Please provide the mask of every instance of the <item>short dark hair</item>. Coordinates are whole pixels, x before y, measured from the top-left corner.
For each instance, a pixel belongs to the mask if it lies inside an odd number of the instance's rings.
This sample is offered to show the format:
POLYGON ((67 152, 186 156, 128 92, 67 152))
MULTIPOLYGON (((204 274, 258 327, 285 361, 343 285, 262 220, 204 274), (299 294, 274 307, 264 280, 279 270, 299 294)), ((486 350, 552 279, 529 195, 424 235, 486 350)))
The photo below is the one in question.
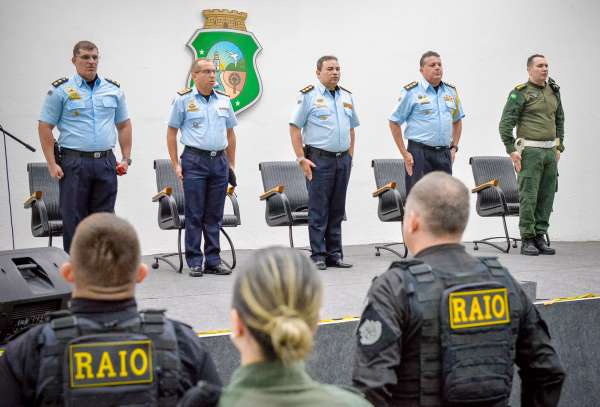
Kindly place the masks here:
POLYGON ((323 56, 318 59, 316 64, 318 72, 319 71, 321 71, 323 63, 329 60, 333 60, 338 61, 337 57, 335 56, 330 55, 327 55, 323 56))
POLYGON ((199 66, 200 62, 208 62, 212 64, 213 64, 213 61, 207 58, 197 58, 199 59, 195 59, 191 67, 191 72, 199 72, 200 70, 199 66))
POLYGON ((74 57, 78 55, 80 50, 82 49, 91 51, 92 50, 98 50, 98 47, 93 43, 89 41, 84 40, 77 42, 74 46, 73 51, 73 55, 74 57))
POLYGON ((538 57, 543 58, 545 58, 545 56, 541 54, 534 54, 527 58, 527 68, 528 68, 533 64, 533 60, 538 57))
POLYGON ((429 57, 435 57, 440 58, 440 56, 437 52, 429 50, 422 55, 420 59, 420 67, 423 67, 425 63, 425 59, 429 57))
POLYGON ((469 193, 467 188, 460 180, 443 172, 437 171, 428 174, 415 184, 408 196, 406 205, 408 209, 413 208, 421 215, 426 229, 434 236, 458 235, 463 233, 467 224, 469 213, 469 193))
POLYGON ((129 284, 135 281, 136 272, 141 262, 141 252, 137 233, 129 222, 110 213, 96 213, 87 217, 77 226, 71 247, 71 261, 77 274, 81 278, 82 284, 103 287, 117 287, 129 284))

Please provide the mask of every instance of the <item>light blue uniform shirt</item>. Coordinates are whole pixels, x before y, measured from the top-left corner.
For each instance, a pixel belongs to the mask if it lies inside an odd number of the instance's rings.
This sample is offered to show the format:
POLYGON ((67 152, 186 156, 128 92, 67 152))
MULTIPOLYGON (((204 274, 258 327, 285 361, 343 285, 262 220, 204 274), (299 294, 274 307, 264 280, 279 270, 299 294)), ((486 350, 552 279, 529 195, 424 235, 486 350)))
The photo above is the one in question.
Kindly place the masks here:
POLYGON ((121 88, 103 78, 98 76, 92 90, 83 78, 76 74, 66 82, 49 90, 41 111, 39 121, 57 126, 60 133, 57 143, 62 147, 83 151, 102 151, 112 149, 116 142, 116 125, 125 121, 129 118, 124 93, 121 88))
POLYGON ((332 152, 340 152, 347 151, 350 147, 350 130, 360 125, 351 93, 339 87, 335 90, 335 99, 323 84, 319 83, 314 89, 299 95, 297 102, 289 123, 301 129, 304 144, 332 152))
POLYGON ((456 89, 442 82, 437 92, 423 77, 415 87, 408 90, 402 88, 401 95, 389 120, 401 125, 406 122, 404 134, 407 139, 431 146, 450 146, 452 139, 452 124, 460 120, 465 116, 463 111, 461 102, 456 89))
POLYGON ((180 129, 182 135, 181 140, 182 144, 204 150, 213 151, 222 151, 228 146, 227 135, 227 129, 235 127, 237 122, 229 97, 213 91, 209 97, 209 102, 199 92, 195 86, 192 91, 182 95, 178 94, 172 104, 168 122, 169 127, 180 129))

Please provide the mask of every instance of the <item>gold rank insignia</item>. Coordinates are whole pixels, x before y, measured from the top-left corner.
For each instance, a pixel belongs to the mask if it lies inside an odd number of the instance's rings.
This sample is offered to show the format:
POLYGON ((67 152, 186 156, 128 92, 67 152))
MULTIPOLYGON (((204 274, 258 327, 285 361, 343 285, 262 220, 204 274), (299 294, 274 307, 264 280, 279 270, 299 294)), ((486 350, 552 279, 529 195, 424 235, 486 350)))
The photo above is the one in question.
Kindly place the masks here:
POLYGON ((75 88, 71 87, 64 88, 67 93, 69 100, 80 100, 81 98, 81 96, 75 88))
POLYGON ((73 112, 74 116, 80 116, 80 114, 79 110, 76 110, 73 112))
POLYGON ((448 307, 451 328, 455 330, 477 327, 497 325, 502 325, 510 323, 510 312, 508 300, 508 292, 506 288, 500 288, 496 289, 487 289, 468 291, 456 291, 450 294, 448 298, 449 302, 448 307))
POLYGON ((188 112, 195 112, 199 110, 198 107, 193 100, 189 102, 188 107, 188 112))
POLYGON ((353 107, 354 106, 350 103, 343 103, 343 107, 346 108, 352 109, 353 107))
POLYGON ((52 86, 56 88, 65 83, 69 80, 68 79, 67 77, 62 77, 64 78, 60 78, 52 82, 52 86))
POLYGON ((88 388, 108 386, 118 386, 149 383, 153 383, 153 366, 152 345, 150 340, 130 340, 132 341, 95 342, 72 344, 68 345, 69 384, 70 388, 88 388))
POLYGON ((416 81, 414 81, 404 86, 404 89, 408 91, 414 88, 418 85, 418 82, 416 81))
POLYGON ((193 89, 185 87, 187 88, 184 88, 177 92, 178 94, 182 96, 191 92, 193 91, 191 90, 193 89))
POLYGON ((314 86, 313 85, 309 85, 299 91, 304 94, 305 94, 313 90, 314 88, 314 86))
POLYGON ((519 84, 515 86, 515 90, 518 90, 519 91, 525 88, 528 85, 525 83, 521 83, 523 84, 519 84))

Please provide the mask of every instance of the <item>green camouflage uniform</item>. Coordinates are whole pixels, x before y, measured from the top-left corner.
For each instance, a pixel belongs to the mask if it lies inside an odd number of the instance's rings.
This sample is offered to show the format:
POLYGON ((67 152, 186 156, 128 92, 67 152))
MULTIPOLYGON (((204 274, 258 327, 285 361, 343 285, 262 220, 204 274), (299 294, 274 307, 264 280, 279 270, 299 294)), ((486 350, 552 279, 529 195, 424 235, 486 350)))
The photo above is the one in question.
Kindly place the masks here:
MULTIPOLYGON (((558 85, 550 78, 548 83, 544 86, 539 86, 529 82, 516 86, 511 92, 505 105, 499 125, 500 134, 508 155, 516 150, 514 145, 513 128, 517 127, 516 134, 518 138, 540 141, 551 141, 558 137, 560 144, 555 148, 564 152, 563 140, 564 136, 564 115, 558 85)), ((519 226, 522 239, 533 239, 537 236, 544 235, 547 231, 555 193, 557 189, 557 164, 554 148, 525 147, 522 153, 521 170, 518 174, 519 197, 520 203, 520 215, 519 226)))

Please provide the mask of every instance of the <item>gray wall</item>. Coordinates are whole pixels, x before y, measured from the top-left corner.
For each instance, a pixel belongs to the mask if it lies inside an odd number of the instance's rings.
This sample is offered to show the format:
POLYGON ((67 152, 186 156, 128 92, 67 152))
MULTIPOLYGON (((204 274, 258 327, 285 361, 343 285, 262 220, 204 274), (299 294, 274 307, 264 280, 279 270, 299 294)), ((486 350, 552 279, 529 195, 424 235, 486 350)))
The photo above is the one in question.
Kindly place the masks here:
MULTIPOLYGON (((535 304, 548 325, 553 340, 567 373, 567 378, 563 388, 560 407, 596 407, 600 405, 600 395, 597 389, 600 378, 600 352, 598 352, 598 338, 600 331, 598 324, 600 317, 600 299, 589 299, 555 303, 551 305, 535 304)), ((313 378, 322 382, 340 384, 350 384, 355 341, 353 336, 358 321, 352 321, 321 325, 318 330, 315 349, 307 365, 308 370, 313 378)), ((227 335, 201 338, 215 359, 220 374, 225 382, 229 381, 231 374, 239 364, 238 354, 227 335)), ((518 374, 514 374, 516 378, 511 403, 512 407, 520 405, 518 396, 519 392, 518 374)))

